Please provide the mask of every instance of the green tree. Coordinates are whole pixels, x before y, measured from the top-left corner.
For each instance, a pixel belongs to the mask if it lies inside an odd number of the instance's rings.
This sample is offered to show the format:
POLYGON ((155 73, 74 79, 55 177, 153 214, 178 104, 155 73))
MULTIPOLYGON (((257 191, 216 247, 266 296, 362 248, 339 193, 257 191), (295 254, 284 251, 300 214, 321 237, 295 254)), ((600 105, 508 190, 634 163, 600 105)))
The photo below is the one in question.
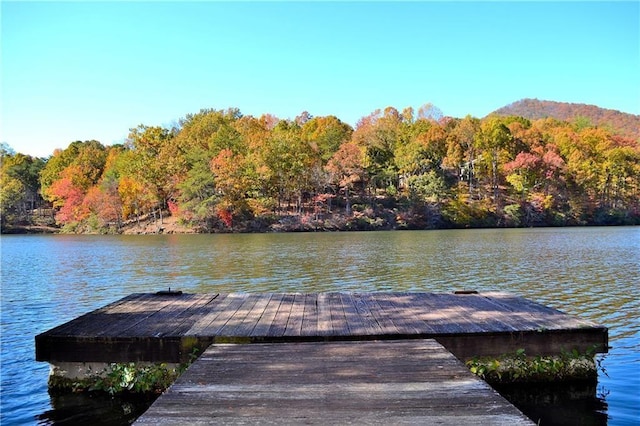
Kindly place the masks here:
POLYGON ((483 160, 493 194, 493 201, 498 210, 501 206, 501 202, 499 188, 501 178, 500 167, 503 157, 503 152, 508 150, 512 140, 512 135, 503 118, 495 116, 491 116, 482 121, 480 128, 480 132, 476 134, 476 144, 479 149, 482 150, 483 160))
POLYGON ((201 148, 193 148, 185 158, 189 166, 184 178, 178 185, 178 202, 183 215, 183 219, 193 224, 208 230, 213 229, 217 215, 216 207, 219 200, 218 194, 216 190, 214 176, 210 168, 209 163, 203 162, 207 156, 206 152, 201 148))
POLYGON ((413 123, 406 137, 406 142, 398 144, 394 153, 394 159, 395 165, 403 179, 405 180, 414 175, 426 172, 434 166, 429 154, 429 142, 426 134, 431 127, 431 123, 425 120, 420 121, 424 123, 423 127, 413 123), (419 126, 421 130, 416 130, 419 126))
POLYGON ((447 186, 442 176, 432 169, 424 173, 412 176, 408 181, 408 186, 410 193, 410 197, 421 202, 427 202, 439 204, 446 195, 447 193, 447 186))
POLYGON ((0 213, 3 223, 22 221, 27 223, 31 221, 32 212, 41 205, 42 199, 39 193, 39 175, 45 164, 45 160, 21 154, 13 153, 3 148, 0 152, 0 213))
POLYGON ((145 190, 152 194, 153 204, 150 208, 157 208, 162 222, 162 212, 167 206, 168 200, 176 195, 176 178, 184 167, 174 142, 175 131, 156 126, 152 127, 141 125, 131 130, 128 139, 128 145, 133 153, 131 163, 128 171, 145 186, 145 190))
POLYGON ((273 129, 264 147, 263 158, 268 171, 267 180, 269 193, 277 198, 279 208, 286 199, 288 206, 295 197, 298 212, 302 208, 303 194, 304 192, 313 190, 313 155, 312 146, 303 140, 301 134, 301 129, 296 123, 281 119, 273 129))
POLYGON ((210 166, 211 162, 222 150, 227 149, 237 153, 245 153, 248 148, 242 135, 237 128, 237 123, 242 117, 238 109, 219 110, 205 109, 196 114, 190 114, 180 121, 180 127, 172 143, 176 145, 173 160, 176 164, 173 184, 177 192, 171 197, 177 200, 184 219, 205 229, 212 229, 218 217, 216 207, 219 200, 219 196, 215 186, 214 176, 210 166))
POLYGON ((377 110, 368 116, 364 117, 359 121, 353 134, 353 142, 365 148, 365 163, 370 184, 374 193, 378 188, 397 187, 399 182, 399 176, 394 159, 394 154, 402 133, 401 126, 404 118, 394 107, 388 107, 383 111, 377 110))
POLYGON ((336 116, 327 116, 325 117, 314 117, 303 124, 300 131, 302 140, 309 144, 311 149, 315 156, 320 162, 321 167, 325 165, 342 144, 350 140, 353 130, 349 125, 341 121, 336 116))

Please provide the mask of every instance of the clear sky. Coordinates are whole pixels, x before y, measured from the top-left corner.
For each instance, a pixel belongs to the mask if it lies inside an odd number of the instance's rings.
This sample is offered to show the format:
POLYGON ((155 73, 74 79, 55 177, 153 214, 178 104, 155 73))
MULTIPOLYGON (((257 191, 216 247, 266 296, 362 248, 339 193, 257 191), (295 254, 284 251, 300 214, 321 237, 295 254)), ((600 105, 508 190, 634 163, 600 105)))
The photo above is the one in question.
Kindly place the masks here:
POLYGON ((244 114, 258 116, 268 112, 282 118, 293 118, 305 110, 315 116, 334 115, 355 127, 358 119, 386 106, 418 108, 429 101, 441 109, 445 115, 482 117, 498 108, 524 97, 591 104, 640 115, 640 2, 617 2, 351 2, 192 2, 1 2, 2 57, 2 108, 1 139, 18 152, 41 157, 50 156, 55 148, 66 148, 71 141, 96 139, 106 145, 124 141, 130 129, 140 124, 169 126, 187 114, 206 108, 224 109, 237 106, 244 114))

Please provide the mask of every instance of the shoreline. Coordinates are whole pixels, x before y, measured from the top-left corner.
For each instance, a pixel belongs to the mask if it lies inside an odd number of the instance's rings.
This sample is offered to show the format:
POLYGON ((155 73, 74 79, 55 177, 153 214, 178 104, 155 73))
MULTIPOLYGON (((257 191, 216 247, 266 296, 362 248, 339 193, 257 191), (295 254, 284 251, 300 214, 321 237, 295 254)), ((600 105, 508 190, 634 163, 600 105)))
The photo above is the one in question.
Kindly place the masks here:
POLYGON ((503 229, 548 228, 581 228, 602 226, 606 227, 629 226, 640 226, 636 224, 568 224, 564 225, 542 224, 534 226, 472 226, 462 227, 450 226, 421 228, 389 225, 377 226, 372 225, 356 226, 349 224, 345 226, 317 226, 301 224, 277 224, 258 229, 251 227, 240 227, 232 229, 216 229, 212 231, 206 231, 187 226, 174 223, 165 218, 165 223, 157 224, 152 221, 145 221, 138 225, 125 226, 118 232, 66 232, 61 228, 51 226, 29 225, 12 226, 2 229, 0 235, 54 235, 58 234, 65 235, 150 235, 173 234, 181 235, 196 234, 238 234, 299 233, 330 232, 356 232, 430 230, 469 229, 503 229))

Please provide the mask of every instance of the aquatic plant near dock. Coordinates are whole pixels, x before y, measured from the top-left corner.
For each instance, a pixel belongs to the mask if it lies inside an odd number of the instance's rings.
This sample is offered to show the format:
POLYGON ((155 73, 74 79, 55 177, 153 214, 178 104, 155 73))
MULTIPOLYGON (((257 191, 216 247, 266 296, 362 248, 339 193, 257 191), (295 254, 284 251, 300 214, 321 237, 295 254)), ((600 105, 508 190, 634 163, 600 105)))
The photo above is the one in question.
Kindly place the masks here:
POLYGON ((89 390, 99 391, 103 391, 113 395, 127 392, 136 393, 161 393, 172 384, 179 375, 179 369, 168 368, 165 364, 154 364, 141 367, 133 363, 126 363, 122 364, 111 364, 107 373, 104 377, 99 376, 89 390))
POLYGON ((93 373, 89 371, 84 378, 71 378, 59 376, 55 374, 51 375, 49 381, 49 387, 51 391, 62 393, 67 392, 103 392, 111 395, 124 394, 160 394, 174 382, 184 369, 181 367, 173 368, 163 363, 142 365, 132 362, 130 363, 112 363, 102 371, 93 373))
POLYGON ((71 378, 53 374, 49 378, 49 391, 60 393, 69 392, 93 392, 106 393, 112 396, 128 394, 135 395, 157 395, 165 391, 197 358, 197 349, 194 349, 188 362, 173 367, 164 363, 157 363, 153 364, 132 362, 126 363, 112 363, 99 372, 88 371, 84 378, 71 378))
POLYGON ((595 360, 593 350, 582 354, 576 350, 569 352, 563 352, 559 355, 547 356, 537 356, 533 357, 527 356, 524 349, 520 349, 513 354, 506 354, 496 358, 492 357, 477 357, 467 361, 466 364, 471 372, 491 384, 516 383, 540 383, 558 381, 597 380, 597 370, 602 368, 595 360))

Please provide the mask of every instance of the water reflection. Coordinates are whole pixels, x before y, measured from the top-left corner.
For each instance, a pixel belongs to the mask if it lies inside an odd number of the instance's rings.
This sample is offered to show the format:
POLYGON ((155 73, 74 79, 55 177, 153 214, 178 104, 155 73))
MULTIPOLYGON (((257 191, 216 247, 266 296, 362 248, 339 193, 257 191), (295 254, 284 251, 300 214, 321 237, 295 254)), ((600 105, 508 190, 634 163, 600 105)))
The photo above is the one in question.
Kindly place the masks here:
POLYGON ((91 425, 98 426, 102 425, 107 426, 130 425, 141 415, 146 411, 156 398, 150 399, 137 399, 115 398, 105 396, 82 394, 65 394, 51 397, 51 409, 37 416, 38 424, 47 425, 73 425, 82 426, 91 425))
POLYGON ((541 385, 529 385, 525 386, 509 385, 495 386, 496 390, 537 424, 543 425, 570 426, 580 425, 585 426, 604 426, 608 424, 606 394, 598 392, 596 383, 563 383, 565 384, 541 385))

